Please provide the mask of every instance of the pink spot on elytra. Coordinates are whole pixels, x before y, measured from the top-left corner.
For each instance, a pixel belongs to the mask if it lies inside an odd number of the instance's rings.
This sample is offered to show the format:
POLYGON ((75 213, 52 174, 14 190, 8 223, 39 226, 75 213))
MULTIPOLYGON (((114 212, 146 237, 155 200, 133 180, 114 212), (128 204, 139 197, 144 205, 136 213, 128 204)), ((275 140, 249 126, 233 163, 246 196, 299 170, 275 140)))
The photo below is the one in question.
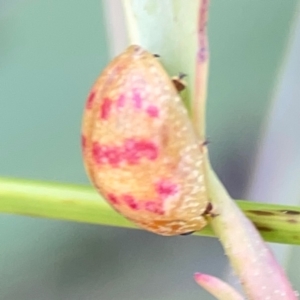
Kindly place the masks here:
POLYGON ((94 142, 92 146, 92 156, 94 161, 98 164, 100 164, 104 162, 105 156, 105 148, 98 143, 96 142, 94 142))
POLYGON ((139 160, 140 156, 136 149, 136 141, 133 139, 128 139, 126 140, 125 140, 123 148, 123 154, 124 160, 125 160, 130 164, 137 164, 139 160))
POLYGON ((158 156, 158 149, 156 145, 150 141, 144 140, 127 139, 122 146, 106 145, 102 145, 97 142, 93 143, 92 150, 92 154, 94 161, 98 164, 109 164, 113 167, 117 167, 122 162, 126 162, 132 165, 139 163, 140 159, 144 158, 150 160, 155 160, 158 156))
POLYGON ((81 145, 82 149, 85 149, 86 145, 86 137, 83 135, 81 135, 81 145))
POLYGON ((129 195, 124 195, 123 194, 122 199, 128 206, 134 210, 140 209, 139 208, 139 207, 138 203, 133 196, 129 195))
POLYGON ((118 108, 123 107, 125 106, 125 95, 123 94, 121 94, 117 100, 117 107, 120 107, 118 108))
POLYGON ((93 91, 89 94, 89 96, 86 103, 86 109, 91 109, 95 98, 96 93, 97 92, 93 91))
POLYGON ((152 105, 151 105, 147 107, 146 111, 147 113, 150 117, 155 118, 159 116, 159 111, 157 107, 152 105))
POLYGON ((105 157, 107 158, 109 164, 113 166, 113 167, 117 167, 118 165, 121 161, 122 157, 121 158, 120 148, 118 147, 108 147, 105 153, 105 157))
POLYGON ((111 193, 107 195, 107 197, 108 201, 112 204, 119 204, 119 202, 117 196, 111 193))
POLYGON ((147 158, 150 160, 155 160, 158 156, 158 149, 156 145, 152 142, 145 140, 141 140, 143 141, 138 141, 135 146, 136 151, 143 157, 147 158))
POLYGON ((145 203, 145 210, 146 210, 153 213, 161 215, 165 214, 164 213, 163 208, 161 202, 155 201, 148 201, 146 202, 145 203))
POLYGON ((126 161, 130 164, 137 164, 141 158, 146 158, 150 160, 155 160, 158 156, 158 149, 156 145, 152 142, 145 140, 126 139, 124 145, 124 157, 126 161))
POLYGON ((117 167, 121 160, 121 155, 120 148, 115 146, 109 146, 101 145, 98 143, 93 143, 92 150, 92 154, 93 158, 97 164, 102 164, 109 163, 112 167, 117 167))
POLYGON ((165 198, 166 197, 171 196, 177 193, 178 191, 178 187, 177 185, 173 183, 168 180, 162 179, 164 180, 160 180, 157 184, 156 182, 156 190, 158 194, 165 198))
POLYGON ((104 98, 103 101, 100 112, 100 115, 101 119, 108 119, 110 112, 112 104, 112 103, 111 99, 108 98, 104 98))
POLYGON ((133 99, 132 97, 134 104, 134 106, 138 109, 140 109, 142 106, 142 99, 140 93, 136 91, 134 91, 133 94, 133 99))

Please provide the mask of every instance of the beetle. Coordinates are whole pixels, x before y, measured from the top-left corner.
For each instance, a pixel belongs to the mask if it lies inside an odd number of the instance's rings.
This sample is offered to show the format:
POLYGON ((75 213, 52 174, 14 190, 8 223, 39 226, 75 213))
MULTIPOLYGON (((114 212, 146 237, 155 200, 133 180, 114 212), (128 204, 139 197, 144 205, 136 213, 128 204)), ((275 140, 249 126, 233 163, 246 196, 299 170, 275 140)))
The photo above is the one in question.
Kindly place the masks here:
POLYGON ((82 150, 85 167, 91 181, 98 191, 108 202, 117 211, 140 227, 155 233, 167 236, 183 234, 202 229, 207 223, 205 216, 209 202, 205 183, 203 150, 200 146, 186 109, 172 80, 156 57, 138 45, 131 45, 125 51, 110 62, 99 77, 92 88, 85 105, 82 127, 82 150))

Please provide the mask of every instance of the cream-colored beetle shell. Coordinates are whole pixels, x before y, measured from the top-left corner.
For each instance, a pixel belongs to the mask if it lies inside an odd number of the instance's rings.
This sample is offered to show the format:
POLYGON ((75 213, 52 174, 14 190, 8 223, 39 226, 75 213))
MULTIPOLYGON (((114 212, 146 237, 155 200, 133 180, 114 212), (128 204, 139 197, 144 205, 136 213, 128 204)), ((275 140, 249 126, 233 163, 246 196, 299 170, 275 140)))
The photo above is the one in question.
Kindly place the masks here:
POLYGON ((207 223, 203 215, 209 205, 205 183, 203 168, 203 155, 187 112, 171 80, 157 59, 139 46, 133 45, 111 62, 102 73, 93 87, 86 104, 83 121, 82 138, 83 156, 87 172, 91 180, 98 190, 117 211, 143 228, 161 235, 176 235, 198 230, 204 227, 207 223))

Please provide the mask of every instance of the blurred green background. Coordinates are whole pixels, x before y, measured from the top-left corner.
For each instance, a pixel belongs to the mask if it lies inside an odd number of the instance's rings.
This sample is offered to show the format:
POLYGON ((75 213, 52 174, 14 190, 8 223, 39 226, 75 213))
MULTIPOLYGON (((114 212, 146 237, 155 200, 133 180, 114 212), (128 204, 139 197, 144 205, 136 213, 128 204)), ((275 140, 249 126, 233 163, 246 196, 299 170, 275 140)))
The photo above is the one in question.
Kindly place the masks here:
MULTIPOLYGON (((92 84, 109 59, 109 41, 112 37, 107 29, 104 6, 105 2, 98 0, 83 1, 75 0, 0 0, 0 175, 65 182, 88 183, 82 164, 79 143, 82 110, 86 96, 92 84)), ((116 300, 120 299, 173 300, 213 299, 193 282, 192 276, 195 271, 206 272, 220 277, 227 274, 227 262, 218 241, 210 238, 188 237, 163 238, 146 232, 14 216, 0 215, 0 299, 11 300, 80 300, 116 300)), ((212 142, 210 148, 213 165, 233 197, 242 198, 246 195, 258 147, 262 143, 261 130, 270 105, 279 71, 283 64, 298 0, 283 1, 279 0, 237 0, 217 1, 211 0, 209 31, 211 59, 208 111, 208 136, 212 142)), ((299 248, 293 247, 293 263, 287 264, 290 276, 296 288, 300 289, 297 261, 300 254, 299 248)))

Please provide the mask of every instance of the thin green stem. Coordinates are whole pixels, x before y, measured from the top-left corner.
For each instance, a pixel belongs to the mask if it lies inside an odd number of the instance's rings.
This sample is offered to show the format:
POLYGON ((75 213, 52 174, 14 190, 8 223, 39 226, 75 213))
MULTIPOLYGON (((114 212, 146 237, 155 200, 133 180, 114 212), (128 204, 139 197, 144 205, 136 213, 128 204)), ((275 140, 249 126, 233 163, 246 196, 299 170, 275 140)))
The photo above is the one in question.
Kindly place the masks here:
MULTIPOLYGON (((87 186, 33 181, 16 179, 0 178, 0 213, 15 214, 33 217, 48 218, 61 220, 130 228, 136 228, 135 225, 114 211, 95 190, 87 186)), ((289 244, 300 244, 300 208, 280 205, 275 205, 246 201, 237 201, 238 205, 256 226, 266 241, 289 244)), ((210 227, 208 227, 196 234, 204 236, 215 236, 210 227)))

